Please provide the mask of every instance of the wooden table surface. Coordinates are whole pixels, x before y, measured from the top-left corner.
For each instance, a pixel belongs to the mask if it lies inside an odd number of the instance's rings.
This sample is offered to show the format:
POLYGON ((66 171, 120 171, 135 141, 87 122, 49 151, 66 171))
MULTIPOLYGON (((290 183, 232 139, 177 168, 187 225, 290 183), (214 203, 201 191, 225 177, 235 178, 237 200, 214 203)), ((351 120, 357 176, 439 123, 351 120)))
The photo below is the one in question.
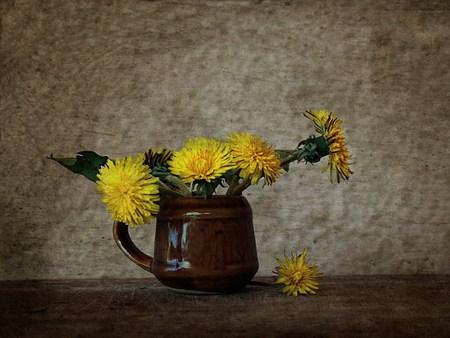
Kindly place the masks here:
MULTIPOLYGON (((289 297, 281 293, 279 287, 267 286, 249 286, 240 293, 210 296, 184 295, 167 289, 153 279, 12 281, 0 282, 0 337, 208 337, 322 337, 366 337, 450 337, 450 276, 347 276, 343 277, 321 277, 320 288, 316 295, 289 297)), ((256 281, 271 282, 272 278, 257 278, 256 281)))

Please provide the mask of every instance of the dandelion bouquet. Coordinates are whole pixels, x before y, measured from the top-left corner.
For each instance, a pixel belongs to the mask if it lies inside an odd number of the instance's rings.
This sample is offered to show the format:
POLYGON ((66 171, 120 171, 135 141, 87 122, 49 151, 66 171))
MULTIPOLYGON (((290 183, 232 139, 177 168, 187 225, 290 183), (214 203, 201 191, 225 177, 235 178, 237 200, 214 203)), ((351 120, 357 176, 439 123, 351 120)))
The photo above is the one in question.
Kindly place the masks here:
POLYGON ((242 133, 235 132, 227 136, 227 139, 196 137, 188 140, 180 150, 152 149, 133 157, 111 159, 106 156, 101 156, 91 151, 80 151, 75 158, 57 158, 51 155, 50 159, 54 160, 73 172, 83 175, 96 183, 98 192, 103 195, 102 199, 114 220, 122 222, 132 227, 148 223, 157 215, 159 208, 158 202, 163 198, 176 197, 202 196, 207 199, 214 195, 218 186, 227 188, 226 195, 231 196, 241 195, 243 191, 252 185, 256 185, 263 179, 263 185, 271 185, 280 177, 283 170, 287 172, 292 161, 311 163, 319 162, 322 157, 328 156, 328 163, 324 171, 329 170, 331 182, 345 180, 353 173, 349 166, 351 157, 347 149, 341 126, 342 121, 326 110, 307 111, 304 115, 313 122, 317 133, 302 141, 293 150, 277 150, 260 137, 246 132, 242 133))
MULTIPOLYGON (((230 226, 224 226, 224 221, 214 222, 209 218, 205 221, 208 226, 206 233, 200 225, 203 219, 189 219, 187 212, 180 221, 170 218, 170 227, 167 221, 167 203, 192 202, 188 197, 198 197, 195 202, 205 204, 221 187, 226 189, 225 196, 240 196, 245 189, 262 181, 263 185, 271 185, 279 179, 283 171, 287 172, 292 162, 315 163, 328 156, 328 164, 323 171, 329 170, 331 182, 347 180, 352 173, 349 154, 341 128, 342 121, 326 110, 312 110, 303 114, 314 123, 316 133, 299 142, 293 150, 278 150, 258 136, 245 132, 233 132, 224 139, 199 137, 191 138, 179 150, 151 149, 134 157, 111 159, 91 151, 81 151, 73 158, 51 158, 73 172, 83 175, 96 184, 97 190, 115 222, 113 227, 115 239, 119 247, 131 260, 163 281, 168 286, 205 291, 230 290, 238 286, 244 286, 256 273, 258 266, 251 216, 241 216, 236 224, 233 217, 230 226), (149 223, 159 213, 156 229, 167 229, 168 233, 155 238, 169 238, 170 244, 155 245, 155 261, 159 262, 153 270, 153 258, 136 249, 128 234, 128 227, 149 223), (221 248, 224 244, 208 234, 211 229, 227 237, 229 247, 221 248), (186 230, 196 223, 200 232, 186 230), (234 253, 228 259, 225 254, 217 256, 215 252, 234 253), (216 266, 227 266, 217 271, 216 266), (190 253, 200 249, 201 254, 190 253), (213 277, 204 274, 210 270, 213 277), (183 274, 184 269, 189 269, 189 273, 183 274), (214 252, 209 252, 209 248, 214 248, 214 252), (171 250, 163 249, 170 245, 171 250), (218 271, 223 280, 217 277, 218 271)), ((312 293, 319 287, 314 278, 321 276, 317 266, 308 263, 305 250, 299 255, 276 260, 280 265, 273 271, 278 277, 275 283, 284 285, 282 291, 290 295, 312 293)), ((225 199, 221 197, 215 201, 245 201, 243 197, 225 199)))

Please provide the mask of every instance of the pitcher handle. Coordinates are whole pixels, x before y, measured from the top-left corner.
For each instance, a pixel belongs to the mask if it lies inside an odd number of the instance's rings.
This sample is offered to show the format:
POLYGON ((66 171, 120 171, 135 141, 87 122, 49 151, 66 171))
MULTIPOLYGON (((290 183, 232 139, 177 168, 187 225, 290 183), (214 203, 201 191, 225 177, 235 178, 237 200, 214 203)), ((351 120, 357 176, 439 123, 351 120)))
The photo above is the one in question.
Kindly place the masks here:
POLYGON ((152 272, 152 266, 153 258, 140 250, 136 246, 130 238, 127 225, 119 221, 115 221, 113 225, 113 233, 114 239, 119 248, 129 259, 142 268, 148 272, 152 272))

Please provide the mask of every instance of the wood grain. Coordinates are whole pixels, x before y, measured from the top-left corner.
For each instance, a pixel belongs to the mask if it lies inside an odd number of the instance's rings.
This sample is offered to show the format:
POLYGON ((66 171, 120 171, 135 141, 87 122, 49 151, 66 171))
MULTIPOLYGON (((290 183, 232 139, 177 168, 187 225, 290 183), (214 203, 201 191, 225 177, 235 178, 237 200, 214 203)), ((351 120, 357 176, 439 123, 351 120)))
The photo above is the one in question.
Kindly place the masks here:
MULTIPOLYGON (((206 337, 217 336, 244 337, 357 336, 444 337, 450 334, 450 276, 344 276, 340 277, 323 277, 317 295, 297 297, 286 297, 277 286, 250 286, 240 293, 212 296, 195 296, 176 293, 162 286, 154 279, 108 280, 71 280, 13 281, 0 283, 0 337, 117 337, 121 336, 172 337, 206 337)), ((259 282, 270 282, 272 278, 257 278, 259 282)))

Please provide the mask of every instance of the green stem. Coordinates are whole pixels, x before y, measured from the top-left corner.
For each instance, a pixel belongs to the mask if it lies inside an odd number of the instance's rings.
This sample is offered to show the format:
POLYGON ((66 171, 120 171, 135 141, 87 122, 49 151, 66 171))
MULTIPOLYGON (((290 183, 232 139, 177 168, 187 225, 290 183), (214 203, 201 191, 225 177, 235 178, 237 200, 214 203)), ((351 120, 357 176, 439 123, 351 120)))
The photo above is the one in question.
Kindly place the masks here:
POLYGON ((170 187, 162 181, 161 182, 161 178, 157 183, 158 184, 162 187, 165 188, 170 189, 170 187))
POLYGON ((161 193, 175 197, 184 197, 186 196, 182 194, 171 189, 160 185, 159 190, 160 194, 161 193))
POLYGON ((298 160, 302 158, 301 155, 306 151, 303 149, 297 149, 290 155, 280 161, 280 163, 281 167, 294 161, 298 160))
POLYGON ((243 191, 251 185, 249 181, 250 180, 246 180, 242 182, 233 190, 233 191, 231 195, 233 196, 237 196, 241 195, 243 191))
POLYGON ((172 175, 167 175, 165 178, 167 181, 175 186, 180 189, 182 195, 186 197, 192 196, 191 192, 187 186, 179 179, 176 177, 172 175))
POLYGON ((239 182, 239 176, 237 175, 235 176, 234 176, 226 192, 226 196, 232 196, 233 194, 234 189, 238 186, 239 182))
POLYGON ((297 159, 297 155, 295 154, 298 152, 294 152, 294 153, 285 158, 280 161, 280 166, 283 167, 283 166, 292 162, 296 160, 297 159))

